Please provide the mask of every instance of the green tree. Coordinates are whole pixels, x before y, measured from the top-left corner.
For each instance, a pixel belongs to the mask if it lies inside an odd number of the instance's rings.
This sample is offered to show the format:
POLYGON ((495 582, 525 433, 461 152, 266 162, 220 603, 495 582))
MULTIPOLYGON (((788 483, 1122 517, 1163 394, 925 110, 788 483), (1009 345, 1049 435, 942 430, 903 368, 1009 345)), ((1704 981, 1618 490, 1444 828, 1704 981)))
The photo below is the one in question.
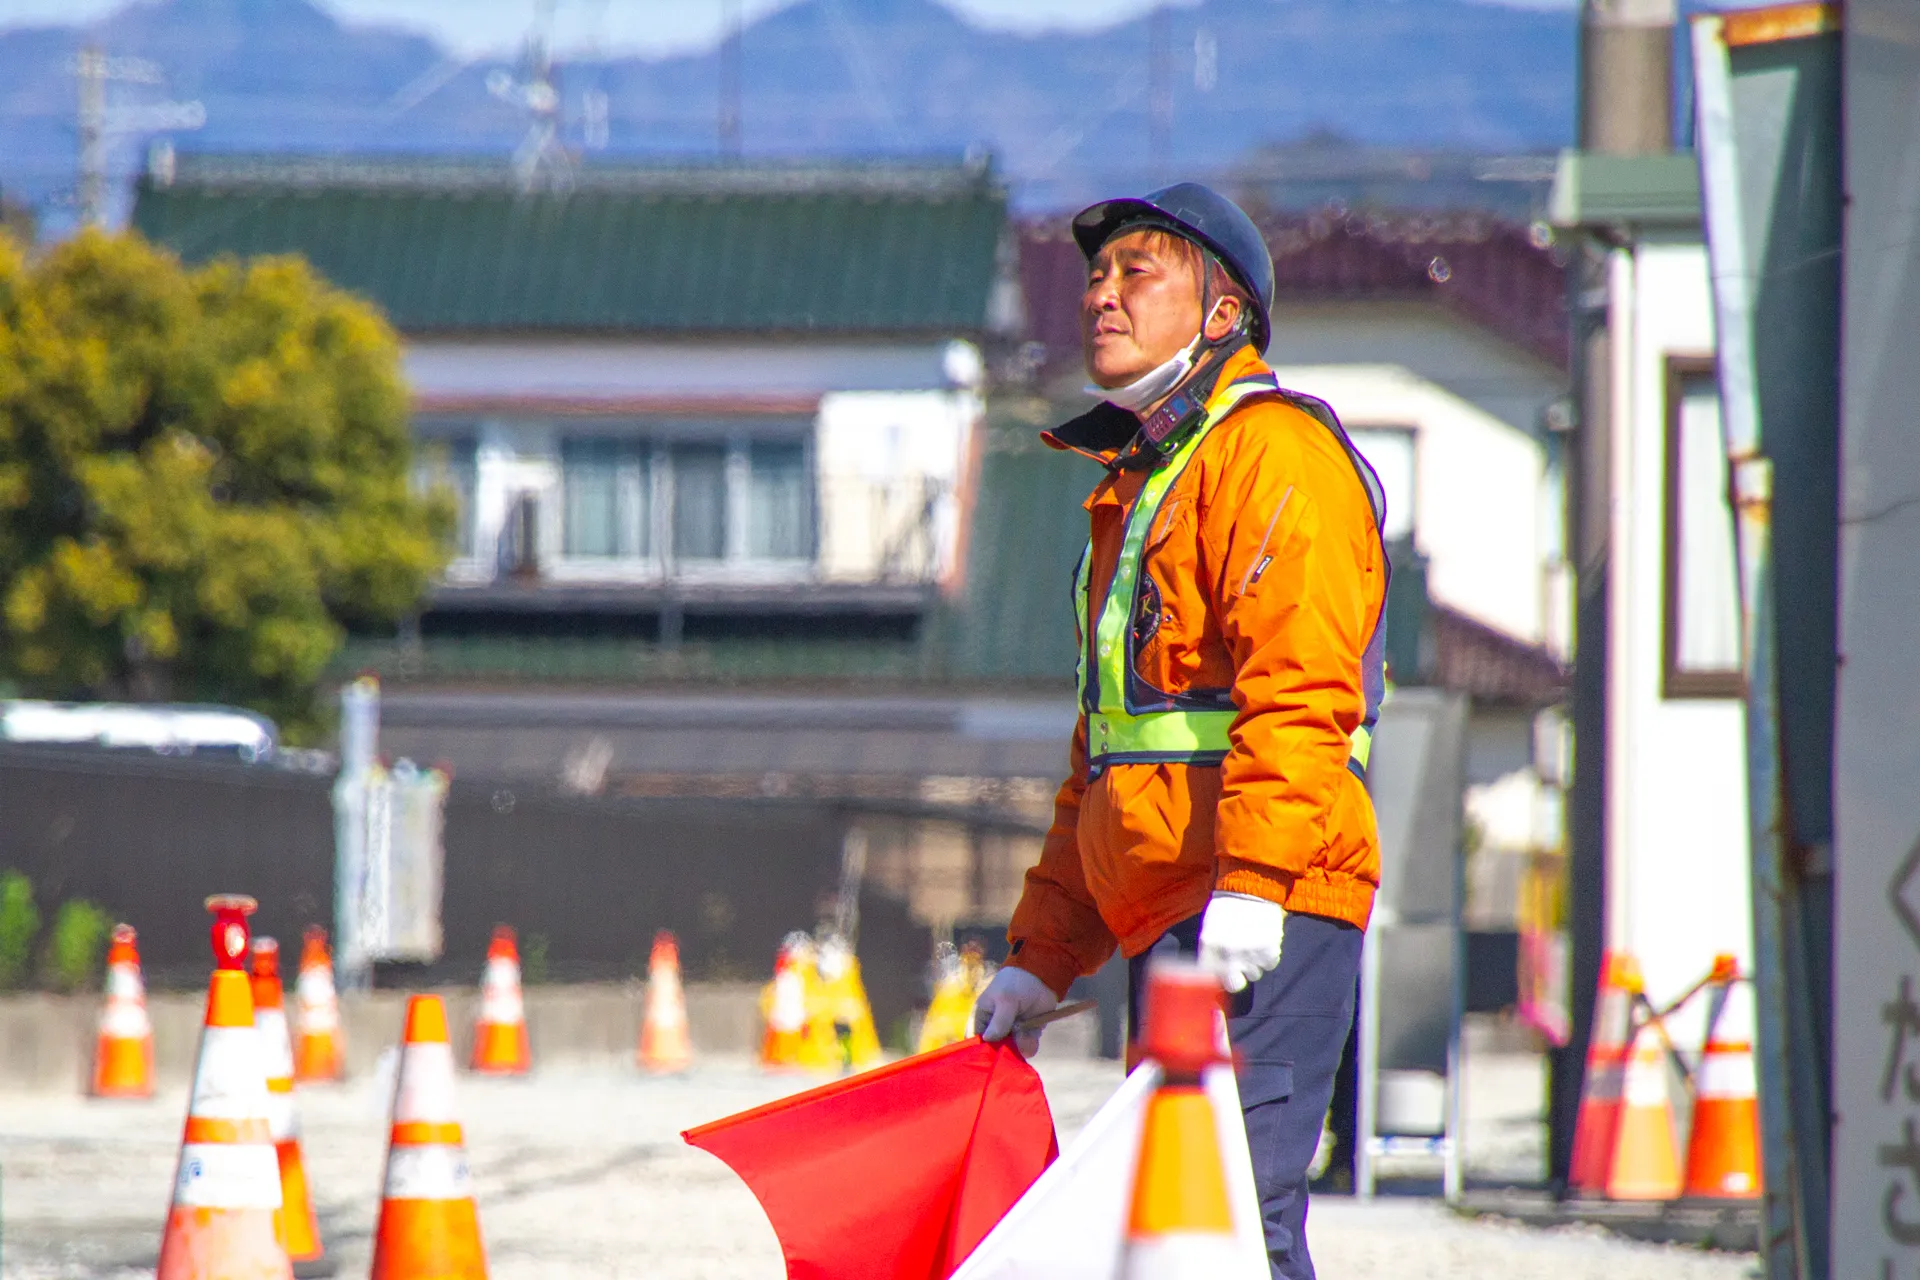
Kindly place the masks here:
POLYGON ((40 919, 29 877, 15 870, 0 874, 0 990, 16 988, 26 979, 34 940, 39 931, 40 919))
POLYGON ((276 718, 294 741, 315 732, 315 685, 351 627, 388 627, 413 608, 446 560, 454 510, 447 492, 416 493, 397 338, 374 307, 325 283, 299 258, 225 259, 192 271, 137 237, 86 232, 33 260, 0 235, 0 672, 40 696, 223 701, 249 706, 276 718))
POLYGON ((82 899, 71 899, 61 904, 55 915, 43 960, 43 971, 47 985, 55 990, 70 993, 92 988, 110 926, 108 915, 92 902, 82 899))

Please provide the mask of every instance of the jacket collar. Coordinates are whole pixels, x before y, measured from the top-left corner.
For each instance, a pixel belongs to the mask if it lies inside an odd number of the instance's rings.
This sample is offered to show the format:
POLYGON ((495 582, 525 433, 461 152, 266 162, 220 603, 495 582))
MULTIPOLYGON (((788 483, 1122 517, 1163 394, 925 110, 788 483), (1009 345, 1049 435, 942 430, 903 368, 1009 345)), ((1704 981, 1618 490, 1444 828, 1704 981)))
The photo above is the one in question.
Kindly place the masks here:
MULTIPOLYGON (((1091 409, 1050 430, 1041 433, 1040 440, 1056 450, 1080 452, 1107 463, 1127 447, 1138 433, 1142 421, 1134 413, 1102 400, 1091 409)), ((1249 344, 1234 353, 1223 366, 1207 396, 1209 401, 1226 385, 1246 377, 1272 373, 1270 369, 1249 344)))

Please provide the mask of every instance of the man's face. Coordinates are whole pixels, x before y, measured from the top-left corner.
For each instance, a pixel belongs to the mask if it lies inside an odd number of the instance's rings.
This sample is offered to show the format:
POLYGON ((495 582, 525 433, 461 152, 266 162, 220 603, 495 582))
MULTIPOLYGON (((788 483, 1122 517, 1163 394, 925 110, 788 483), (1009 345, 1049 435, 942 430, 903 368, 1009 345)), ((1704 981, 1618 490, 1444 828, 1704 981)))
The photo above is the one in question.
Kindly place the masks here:
POLYGON ((1144 229, 1113 236, 1094 256, 1081 306, 1083 353, 1090 380, 1104 389, 1125 386, 1170 359, 1194 340, 1202 325, 1199 271, 1190 245, 1166 233, 1144 229))

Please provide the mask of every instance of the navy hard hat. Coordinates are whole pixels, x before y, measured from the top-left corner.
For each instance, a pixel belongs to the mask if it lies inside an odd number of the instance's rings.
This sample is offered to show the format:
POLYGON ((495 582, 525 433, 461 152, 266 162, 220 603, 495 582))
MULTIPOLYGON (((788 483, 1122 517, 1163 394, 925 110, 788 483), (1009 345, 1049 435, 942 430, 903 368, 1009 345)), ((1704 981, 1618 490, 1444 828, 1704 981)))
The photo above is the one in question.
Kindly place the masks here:
POLYGON ((1232 201, 1202 184, 1186 182, 1164 187, 1143 197, 1106 200, 1081 211, 1072 220, 1073 237, 1089 261, 1104 243, 1123 230, 1154 226, 1188 238, 1211 252, 1232 278, 1254 297, 1252 339, 1256 350, 1264 352, 1270 339, 1270 313, 1274 289, 1273 265, 1266 241, 1249 216, 1232 201))

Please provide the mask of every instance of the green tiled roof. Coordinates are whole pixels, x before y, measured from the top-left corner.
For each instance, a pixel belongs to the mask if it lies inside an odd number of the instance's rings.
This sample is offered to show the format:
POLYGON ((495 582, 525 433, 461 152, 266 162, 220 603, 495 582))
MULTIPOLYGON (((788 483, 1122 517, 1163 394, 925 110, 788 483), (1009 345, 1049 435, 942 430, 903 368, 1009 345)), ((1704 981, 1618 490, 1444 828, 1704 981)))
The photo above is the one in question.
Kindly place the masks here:
POLYGON ((581 170, 569 189, 522 192, 497 165, 183 161, 174 180, 141 182, 132 219, 137 230, 194 263, 222 254, 299 253, 334 283, 372 298, 404 332, 555 329, 577 332, 919 334, 969 333, 987 329, 1006 203, 1004 190, 982 166, 769 167, 581 170))

